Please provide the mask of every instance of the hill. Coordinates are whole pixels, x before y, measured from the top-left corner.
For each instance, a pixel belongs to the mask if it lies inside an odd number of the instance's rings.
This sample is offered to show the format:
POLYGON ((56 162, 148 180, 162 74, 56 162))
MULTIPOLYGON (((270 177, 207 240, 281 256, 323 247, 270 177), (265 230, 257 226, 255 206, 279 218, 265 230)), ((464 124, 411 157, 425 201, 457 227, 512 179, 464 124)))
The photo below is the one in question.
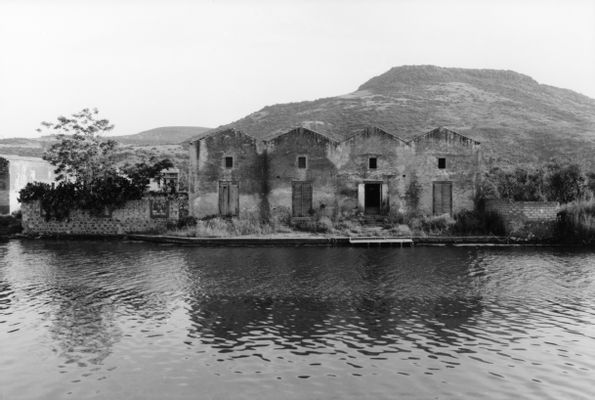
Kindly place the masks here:
MULTIPOLYGON (((131 146, 135 148, 151 148, 155 150, 159 153, 170 153, 172 148, 179 148, 185 151, 182 144, 190 138, 209 130, 210 128, 199 127, 173 126, 156 128, 131 135, 109 136, 107 137, 117 141, 125 146, 131 146)), ((56 140, 55 135, 47 135, 37 138, 14 138, 0 139, 0 154, 9 154, 25 156, 41 157, 43 153, 56 140)), ((178 149, 175 153, 179 153, 178 149)))
POLYGON ((153 145, 167 145, 178 144, 185 141, 190 138, 208 130, 211 128, 184 126, 171 126, 167 127, 161 127, 152 129, 131 135, 115 136, 109 137, 123 144, 152 146, 153 145))
POLYGON ((554 156, 564 156, 581 160, 595 168, 595 100, 572 91, 541 84, 530 77, 511 71, 480 69, 445 68, 433 66, 403 66, 395 68, 362 84, 356 91, 345 95, 295 103, 280 104, 267 107, 223 127, 234 127, 258 138, 264 138, 276 131, 299 125, 305 125, 339 138, 348 136, 355 130, 367 125, 377 125, 406 139, 439 126, 447 127, 481 142, 488 160, 498 164, 530 162, 549 159, 554 156))

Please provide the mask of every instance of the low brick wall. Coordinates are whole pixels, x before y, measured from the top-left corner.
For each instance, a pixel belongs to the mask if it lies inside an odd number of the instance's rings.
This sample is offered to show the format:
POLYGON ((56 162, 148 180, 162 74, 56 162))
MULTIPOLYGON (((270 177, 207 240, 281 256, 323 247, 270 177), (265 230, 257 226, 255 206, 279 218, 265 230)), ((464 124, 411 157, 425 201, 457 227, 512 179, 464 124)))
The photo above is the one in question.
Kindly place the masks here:
POLYGON ((61 221, 52 220, 46 221, 41 209, 39 201, 25 203, 21 205, 23 233, 28 234, 53 235, 117 235, 121 234, 157 232, 167 229, 168 223, 175 223, 188 215, 188 199, 185 194, 172 199, 165 196, 152 195, 139 200, 127 202, 124 207, 108 212, 102 216, 91 215, 88 211, 76 209, 71 211, 69 218, 61 221))
POLYGON ((507 233, 515 233, 527 229, 529 225, 555 223, 559 209, 559 203, 555 202, 510 202, 503 200, 486 200, 486 211, 496 212, 503 218, 507 233))

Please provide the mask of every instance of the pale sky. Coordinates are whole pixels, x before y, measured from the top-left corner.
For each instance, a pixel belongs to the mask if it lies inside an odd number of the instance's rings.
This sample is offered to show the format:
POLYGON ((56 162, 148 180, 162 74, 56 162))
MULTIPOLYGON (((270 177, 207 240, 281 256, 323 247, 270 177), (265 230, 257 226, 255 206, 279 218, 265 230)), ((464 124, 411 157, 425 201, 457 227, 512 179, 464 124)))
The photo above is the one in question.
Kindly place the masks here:
POLYGON ((59 115, 67 115, 86 107, 96 107, 117 126, 113 134, 131 134, 161 126, 178 125, 214 127, 231 122, 271 104, 315 99, 349 93, 370 78, 398 65, 429 64, 448 67, 508 69, 529 75, 541 83, 571 89, 595 99, 595 0, 589 0, 408 0, 380 1, 348 0, 308 1, 222 0, 200 1, 166 0, 110 0, 94 1, 0 0, 0 138, 38 136, 35 130, 43 120, 53 120, 59 115))

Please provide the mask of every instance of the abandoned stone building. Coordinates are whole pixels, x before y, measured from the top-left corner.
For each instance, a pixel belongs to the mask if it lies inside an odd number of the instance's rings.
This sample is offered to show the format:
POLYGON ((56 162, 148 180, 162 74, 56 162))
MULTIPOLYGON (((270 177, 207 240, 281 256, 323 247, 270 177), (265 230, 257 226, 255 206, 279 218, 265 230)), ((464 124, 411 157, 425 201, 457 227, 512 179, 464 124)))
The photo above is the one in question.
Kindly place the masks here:
POLYGON ((298 127, 269 134, 264 140, 258 140, 238 130, 228 129, 211 131, 192 141, 190 147, 189 194, 190 214, 198 218, 217 215, 243 217, 257 214, 261 216, 289 215, 293 218, 319 216, 339 217, 380 216, 416 209, 427 215, 452 214, 464 209, 472 209, 475 186, 481 163, 479 142, 445 128, 437 128, 406 141, 378 127, 364 128, 343 139, 332 134, 302 127, 298 127))

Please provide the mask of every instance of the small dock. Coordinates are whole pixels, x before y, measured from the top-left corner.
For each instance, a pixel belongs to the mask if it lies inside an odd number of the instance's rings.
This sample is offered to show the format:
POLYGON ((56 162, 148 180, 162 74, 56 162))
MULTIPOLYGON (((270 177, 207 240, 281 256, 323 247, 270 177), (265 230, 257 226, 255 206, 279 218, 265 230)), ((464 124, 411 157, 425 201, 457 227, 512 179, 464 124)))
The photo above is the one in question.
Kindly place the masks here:
POLYGON ((392 246, 409 247, 413 246, 414 242, 411 238, 398 238, 376 237, 349 237, 349 243, 352 245, 363 245, 372 246, 370 245, 379 246, 392 246))

